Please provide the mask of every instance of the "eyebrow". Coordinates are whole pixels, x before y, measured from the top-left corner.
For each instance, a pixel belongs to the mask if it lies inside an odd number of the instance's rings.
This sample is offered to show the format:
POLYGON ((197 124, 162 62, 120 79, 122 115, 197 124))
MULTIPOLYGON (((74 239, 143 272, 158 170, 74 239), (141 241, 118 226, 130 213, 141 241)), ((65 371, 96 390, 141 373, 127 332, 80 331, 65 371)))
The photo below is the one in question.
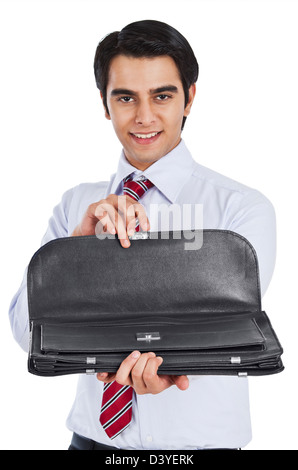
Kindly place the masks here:
MULTIPOLYGON (((178 88, 175 86, 171 85, 167 85, 154 89, 150 89, 149 91, 151 95, 166 92, 178 93, 178 88)), ((118 88, 117 89, 113 89, 111 92, 111 96, 126 95, 132 96, 136 96, 138 93, 128 89, 118 88)))

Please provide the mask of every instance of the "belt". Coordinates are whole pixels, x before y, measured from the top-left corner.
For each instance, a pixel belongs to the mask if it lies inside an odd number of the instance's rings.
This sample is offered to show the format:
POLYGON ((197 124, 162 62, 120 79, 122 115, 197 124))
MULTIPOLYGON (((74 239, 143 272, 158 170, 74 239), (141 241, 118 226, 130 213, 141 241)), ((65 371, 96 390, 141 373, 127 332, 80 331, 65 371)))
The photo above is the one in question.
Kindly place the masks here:
POLYGON ((73 435, 71 443, 71 447, 73 447, 75 451, 76 450, 121 450, 115 447, 102 444, 74 433, 73 434, 73 435))

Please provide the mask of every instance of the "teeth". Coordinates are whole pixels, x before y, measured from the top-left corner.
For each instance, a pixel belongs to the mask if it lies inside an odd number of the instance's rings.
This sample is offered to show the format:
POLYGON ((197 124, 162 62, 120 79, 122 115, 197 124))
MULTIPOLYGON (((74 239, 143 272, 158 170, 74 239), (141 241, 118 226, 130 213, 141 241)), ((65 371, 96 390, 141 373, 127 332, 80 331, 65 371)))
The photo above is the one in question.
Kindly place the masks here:
POLYGON ((138 138, 144 139, 148 139, 157 135, 159 133, 157 132, 149 134, 132 134, 134 135, 138 138))

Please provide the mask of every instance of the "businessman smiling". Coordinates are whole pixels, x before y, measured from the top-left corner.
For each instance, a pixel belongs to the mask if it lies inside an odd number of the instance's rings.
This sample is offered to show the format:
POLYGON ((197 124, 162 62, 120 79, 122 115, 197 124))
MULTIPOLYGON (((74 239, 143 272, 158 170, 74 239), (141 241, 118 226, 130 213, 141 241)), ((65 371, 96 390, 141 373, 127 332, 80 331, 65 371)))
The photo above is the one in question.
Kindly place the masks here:
MULTIPOLYGON (((273 206, 263 194, 199 164, 192 156, 181 136, 195 98, 199 64, 188 42, 174 27, 158 21, 146 20, 133 23, 104 37, 99 43, 95 53, 94 68, 96 83, 101 95, 105 116, 112 124, 122 147, 117 169, 109 181, 81 184, 65 192, 60 203, 55 208, 41 244, 60 237, 94 235, 98 231, 117 234, 121 245, 125 250, 130 248, 129 236, 135 232, 137 222, 143 231, 179 230, 189 228, 188 223, 183 217, 176 223, 162 220, 149 212, 152 206, 180 207, 202 205, 204 209, 204 229, 232 230, 247 238, 254 247, 258 256, 262 296, 269 285, 275 262, 275 214, 273 206)), ((163 360, 153 352, 142 354, 138 351, 132 351, 120 366, 116 374, 100 373, 94 376, 80 375, 76 398, 67 420, 67 426, 74 433, 70 449, 86 450, 119 449, 198 449, 239 448, 245 446, 251 439, 248 380, 230 376, 180 376, 158 375, 158 369, 163 360), (119 397, 128 395, 118 418, 111 413, 107 419, 103 417, 119 397), (121 416, 122 429, 111 429, 121 416), (121 388, 106 398, 114 386, 121 388)), ((10 316, 13 333, 20 345, 27 351, 29 346, 29 337, 26 271, 23 281, 10 306, 10 316)), ((155 275, 144 268, 144 278, 155 275)), ((106 146, 101 158, 108 158, 106 146)), ((225 156, 224 148, 221 157, 225 156)))

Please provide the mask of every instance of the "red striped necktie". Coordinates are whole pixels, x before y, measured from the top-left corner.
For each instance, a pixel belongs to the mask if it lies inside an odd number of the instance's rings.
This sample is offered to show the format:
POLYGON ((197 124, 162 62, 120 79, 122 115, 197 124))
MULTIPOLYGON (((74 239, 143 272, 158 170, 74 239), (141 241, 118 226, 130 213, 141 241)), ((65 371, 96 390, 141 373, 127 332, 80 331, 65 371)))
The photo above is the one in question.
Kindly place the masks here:
MULTIPOLYGON (((133 387, 129 386, 124 386, 119 384, 115 381, 104 384, 104 389, 103 393, 100 417, 99 419, 106 433, 110 439, 114 439, 116 437, 128 427, 131 421, 132 413, 133 387)), ((124 181, 123 193, 137 201, 154 185, 149 180, 143 177, 135 181, 132 180, 131 176, 128 176, 124 181)), ((139 231, 139 224, 137 220, 135 231, 139 231)))
MULTIPOLYGON (((128 177, 124 179, 123 193, 129 196, 137 201, 153 186, 154 186, 152 182, 149 180, 143 177, 141 177, 135 181, 133 181, 130 175, 128 177)), ((138 219, 136 223, 135 231, 139 231, 139 224, 138 219)))

